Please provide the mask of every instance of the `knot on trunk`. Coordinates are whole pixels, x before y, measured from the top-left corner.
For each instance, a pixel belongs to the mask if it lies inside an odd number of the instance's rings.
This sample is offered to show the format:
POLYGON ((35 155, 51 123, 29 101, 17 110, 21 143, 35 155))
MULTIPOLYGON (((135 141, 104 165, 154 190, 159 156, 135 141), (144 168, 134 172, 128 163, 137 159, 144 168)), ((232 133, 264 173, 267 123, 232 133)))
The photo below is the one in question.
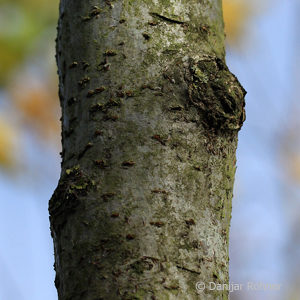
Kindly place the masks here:
POLYGON ((235 75, 231 73, 225 63, 219 58, 208 56, 206 56, 197 61, 190 59, 189 64, 189 68, 187 76, 189 100, 200 111, 204 125, 217 131, 238 131, 242 126, 245 119, 245 102, 244 98, 246 94, 245 90, 239 82, 235 75))

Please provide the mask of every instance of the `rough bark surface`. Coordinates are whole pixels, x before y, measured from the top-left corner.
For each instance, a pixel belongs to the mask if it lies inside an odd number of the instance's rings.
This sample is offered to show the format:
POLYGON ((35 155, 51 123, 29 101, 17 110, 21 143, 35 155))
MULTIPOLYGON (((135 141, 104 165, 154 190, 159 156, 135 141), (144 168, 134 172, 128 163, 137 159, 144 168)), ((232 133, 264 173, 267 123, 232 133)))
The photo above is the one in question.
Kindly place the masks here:
POLYGON ((59 91, 62 110, 62 168, 60 180, 49 204, 51 228, 55 250, 56 285, 60 300, 107 299, 228 299, 228 291, 212 291, 196 292, 195 283, 202 282, 228 283, 228 240, 231 212, 231 205, 236 159, 237 134, 244 120, 244 90, 225 64, 223 23, 221 0, 165 0, 83 1, 61 0, 57 42, 57 60, 59 72, 59 91))

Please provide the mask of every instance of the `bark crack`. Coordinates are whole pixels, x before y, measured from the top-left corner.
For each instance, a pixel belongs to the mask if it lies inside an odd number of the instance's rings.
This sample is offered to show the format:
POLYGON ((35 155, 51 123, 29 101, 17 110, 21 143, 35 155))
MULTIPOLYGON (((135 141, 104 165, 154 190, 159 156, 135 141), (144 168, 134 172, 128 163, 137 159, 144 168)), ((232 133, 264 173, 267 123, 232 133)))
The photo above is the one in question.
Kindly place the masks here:
POLYGON ((157 18, 161 20, 169 23, 182 24, 186 24, 186 22, 184 21, 173 19, 159 14, 154 12, 150 12, 150 15, 153 17, 157 18))
POLYGON ((197 271, 193 270, 190 269, 183 266, 176 265, 178 266, 175 266, 179 269, 189 272, 200 275, 201 273, 197 271))

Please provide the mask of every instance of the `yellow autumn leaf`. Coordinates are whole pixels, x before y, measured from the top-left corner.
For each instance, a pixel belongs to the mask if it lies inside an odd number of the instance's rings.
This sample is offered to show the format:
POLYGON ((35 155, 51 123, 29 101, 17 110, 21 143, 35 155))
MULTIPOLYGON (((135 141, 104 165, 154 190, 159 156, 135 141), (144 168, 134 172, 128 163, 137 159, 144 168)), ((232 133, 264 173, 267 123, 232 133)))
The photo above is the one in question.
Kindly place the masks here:
POLYGON ((57 93, 55 87, 54 89, 48 81, 43 84, 35 85, 31 82, 26 80, 23 82, 18 82, 14 89, 10 90, 12 99, 16 108, 22 116, 23 122, 37 132, 40 137, 48 139, 53 137, 59 136, 60 129, 59 116, 59 103, 57 93))
POLYGON ((249 17, 252 13, 251 7, 248 1, 242 0, 223 0, 223 12, 225 27, 226 37, 229 44, 234 45, 238 44, 243 33, 245 28, 246 23, 249 17))
POLYGON ((0 168, 10 169, 11 168, 15 166, 15 156, 17 147, 18 135, 16 129, 12 128, 14 127, 8 123, 5 119, 0 116, 0 168))

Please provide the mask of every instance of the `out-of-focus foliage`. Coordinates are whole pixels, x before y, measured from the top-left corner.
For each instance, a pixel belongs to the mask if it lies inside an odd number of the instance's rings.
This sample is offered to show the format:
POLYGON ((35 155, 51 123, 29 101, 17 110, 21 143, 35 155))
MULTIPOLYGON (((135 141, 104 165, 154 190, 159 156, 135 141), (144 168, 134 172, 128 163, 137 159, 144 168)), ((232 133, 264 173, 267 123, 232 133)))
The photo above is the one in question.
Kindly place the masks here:
POLYGON ((245 29, 245 26, 252 12, 251 7, 251 2, 243 0, 223 0, 223 11, 225 26, 226 38, 229 43, 234 45, 238 44, 242 36, 245 29))
POLYGON ((30 52, 32 45, 46 27, 55 23, 57 14, 58 1, 56 0, 49 1, 43 0, 16 0, 12 1, 2 0, 0 3, 0 68, 0 84, 4 84, 11 74, 11 71, 18 67, 30 52))
POLYGON ((281 137, 280 152, 281 163, 285 170, 285 174, 288 176, 288 180, 299 185, 300 183, 300 135, 299 131, 300 123, 298 119, 298 113, 299 112, 295 107, 294 112, 297 112, 293 114, 291 112, 291 117, 289 121, 289 127, 285 128, 284 135, 281 137))
MULTIPOLYGON (((13 157, 18 151, 15 141, 24 134, 34 134, 44 140, 57 144, 59 133, 59 111, 57 91, 57 82, 54 64, 54 48, 55 30, 58 13, 58 0, 0 0, 0 90, 1 94, 0 101, 3 105, 2 115, 10 115, 13 111, 14 117, 9 123, 0 117, 0 167, 11 168, 17 160, 13 157)), ((22 144, 17 146, 22 148, 22 144)))

